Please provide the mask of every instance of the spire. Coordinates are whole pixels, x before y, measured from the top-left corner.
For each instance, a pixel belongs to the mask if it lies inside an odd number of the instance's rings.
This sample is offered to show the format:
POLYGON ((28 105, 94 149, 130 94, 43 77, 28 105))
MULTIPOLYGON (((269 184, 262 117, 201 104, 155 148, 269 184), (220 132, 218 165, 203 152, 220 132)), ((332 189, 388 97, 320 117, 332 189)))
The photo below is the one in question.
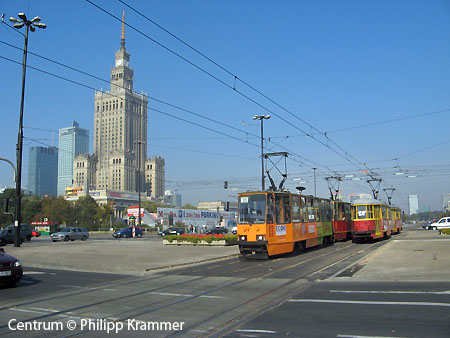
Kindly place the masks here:
POLYGON ((125 48, 125 18, 124 9, 123 11, 122 24, 121 41, 121 47, 125 48))

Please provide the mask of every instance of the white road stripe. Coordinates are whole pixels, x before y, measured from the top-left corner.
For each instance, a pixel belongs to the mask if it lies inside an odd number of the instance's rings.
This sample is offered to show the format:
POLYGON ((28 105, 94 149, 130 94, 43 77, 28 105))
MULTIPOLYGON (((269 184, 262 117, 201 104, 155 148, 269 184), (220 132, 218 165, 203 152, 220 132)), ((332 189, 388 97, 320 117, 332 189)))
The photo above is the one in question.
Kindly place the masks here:
POLYGON ((347 293, 351 294, 351 293, 372 294, 423 294, 442 295, 450 295, 450 290, 448 291, 392 291, 386 290, 388 291, 368 290, 331 290, 328 292, 335 293, 347 293))
POLYGON ((254 329, 256 330, 246 329, 239 329, 235 331, 237 332, 252 333, 264 333, 275 334, 278 332, 274 331, 266 330, 262 330, 254 329))
POLYGON ((352 335, 344 335, 338 334, 337 337, 342 338, 409 338, 407 337, 400 337, 382 336, 370 336, 352 335))
POLYGON ((450 303, 445 303, 423 302, 400 302, 378 301, 359 301, 343 300, 321 299, 291 299, 287 302, 299 302, 322 303, 326 303, 347 304, 351 304, 374 305, 394 305, 417 306, 435 306, 450 307, 450 303))
MULTIPOLYGON (((148 292, 148 294, 160 295, 163 296, 182 297, 193 297, 196 295, 188 294, 169 293, 152 292, 148 292)), ((219 296, 201 295, 200 298, 221 299, 226 297, 219 296)))

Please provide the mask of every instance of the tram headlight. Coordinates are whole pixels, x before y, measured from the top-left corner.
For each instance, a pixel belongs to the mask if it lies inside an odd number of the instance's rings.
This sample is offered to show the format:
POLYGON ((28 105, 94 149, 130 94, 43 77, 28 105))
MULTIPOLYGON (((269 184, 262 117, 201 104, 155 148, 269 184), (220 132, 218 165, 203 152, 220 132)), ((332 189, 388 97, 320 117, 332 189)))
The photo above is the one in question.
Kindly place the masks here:
POLYGON ((258 241, 264 241, 266 239, 265 236, 266 235, 258 235, 257 238, 258 241))
POLYGON ((247 236, 245 235, 241 235, 240 237, 239 235, 239 240, 242 241, 247 241, 247 236))

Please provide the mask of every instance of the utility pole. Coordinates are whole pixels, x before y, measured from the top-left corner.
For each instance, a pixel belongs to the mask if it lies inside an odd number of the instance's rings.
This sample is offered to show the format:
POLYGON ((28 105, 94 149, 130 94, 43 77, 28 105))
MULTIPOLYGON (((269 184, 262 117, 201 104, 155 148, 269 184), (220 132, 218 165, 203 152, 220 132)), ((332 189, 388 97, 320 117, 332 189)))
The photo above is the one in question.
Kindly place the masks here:
POLYGON ((316 197, 316 169, 318 168, 312 168, 314 172, 314 197, 316 197))
POLYGON ((265 184, 264 165, 264 150, 263 139, 264 141, 263 134, 263 121, 264 119, 268 119, 272 116, 268 115, 254 115, 253 118, 253 120, 260 120, 261 122, 261 159, 262 187, 262 191, 266 190, 265 189, 265 184))

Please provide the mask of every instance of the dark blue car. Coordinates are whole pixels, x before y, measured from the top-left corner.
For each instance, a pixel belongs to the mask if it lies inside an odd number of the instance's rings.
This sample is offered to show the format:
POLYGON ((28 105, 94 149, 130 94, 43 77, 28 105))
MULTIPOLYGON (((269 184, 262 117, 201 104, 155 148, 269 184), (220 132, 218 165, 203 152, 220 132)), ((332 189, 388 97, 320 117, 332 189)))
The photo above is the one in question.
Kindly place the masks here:
MULTIPOLYGON (((133 237, 132 230, 134 228, 130 227, 126 227, 113 233, 113 237, 118 238, 129 238, 133 237)), ((143 232, 141 228, 137 227, 135 227, 135 236, 139 238, 140 238, 143 236, 143 232)))

